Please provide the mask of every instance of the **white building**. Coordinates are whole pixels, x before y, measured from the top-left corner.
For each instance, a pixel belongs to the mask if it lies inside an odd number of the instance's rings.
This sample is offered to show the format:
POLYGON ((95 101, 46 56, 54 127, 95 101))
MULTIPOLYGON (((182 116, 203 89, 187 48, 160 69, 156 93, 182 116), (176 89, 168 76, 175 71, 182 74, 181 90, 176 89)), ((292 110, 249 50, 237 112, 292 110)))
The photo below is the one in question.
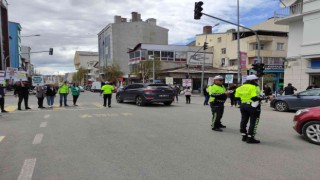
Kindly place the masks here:
POLYGON ((129 22, 127 19, 120 16, 114 16, 114 23, 109 24, 99 32, 98 36, 99 56, 99 63, 100 73, 103 73, 104 68, 113 64, 119 65, 120 69, 124 74, 124 77, 127 77, 129 73, 128 58, 128 49, 133 48, 140 43, 148 43, 164 45, 168 45, 168 29, 158 26, 157 27, 156 19, 151 18, 144 21, 141 20, 141 15, 136 12, 132 12, 132 18, 129 22))
POLYGON ((320 0, 297 0, 295 1, 282 1, 290 3, 284 3, 285 7, 280 10, 275 12, 275 24, 289 25, 289 36, 288 49, 287 60, 284 65, 285 65, 285 73, 284 77, 285 81, 285 84, 291 83, 300 91, 305 90, 310 83, 314 82, 318 85, 320 85, 320 37, 319 33, 320 23, 320 0))
POLYGON ((88 76, 84 78, 85 80, 85 82, 90 81, 96 81, 99 77, 99 69, 93 66, 99 62, 99 59, 98 52, 81 51, 77 51, 75 52, 74 61, 75 69, 78 70, 81 68, 88 71, 87 75, 88 76))

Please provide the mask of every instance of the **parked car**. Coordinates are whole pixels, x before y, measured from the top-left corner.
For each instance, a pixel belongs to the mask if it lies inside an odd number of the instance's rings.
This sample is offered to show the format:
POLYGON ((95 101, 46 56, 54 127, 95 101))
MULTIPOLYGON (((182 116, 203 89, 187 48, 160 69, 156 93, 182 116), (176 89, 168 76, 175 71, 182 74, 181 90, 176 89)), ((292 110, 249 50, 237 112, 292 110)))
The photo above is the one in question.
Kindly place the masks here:
POLYGON ((168 106, 172 104, 174 96, 174 92, 173 91, 170 87, 165 84, 133 84, 129 85, 124 88, 119 89, 119 90, 116 94, 116 99, 118 103, 123 103, 121 102, 128 101, 135 102, 137 106, 142 106, 150 103, 159 102, 163 103, 168 106))
POLYGON ((90 90, 92 92, 100 92, 102 85, 102 83, 98 81, 94 81, 96 82, 93 82, 90 90))
POLYGON ((315 108, 310 108, 298 110, 295 115, 293 120, 294 124, 293 128, 307 140, 312 143, 315 144, 320 145, 320 107, 313 107, 315 108))
POLYGON ((314 88, 316 89, 311 89, 297 93, 297 94, 290 95, 278 96, 273 99, 270 104, 270 106, 276 110, 281 112, 291 110, 296 110, 313 107, 320 106, 320 88, 314 88))
POLYGON ((80 86, 78 86, 80 90, 80 92, 84 92, 84 87, 80 86))

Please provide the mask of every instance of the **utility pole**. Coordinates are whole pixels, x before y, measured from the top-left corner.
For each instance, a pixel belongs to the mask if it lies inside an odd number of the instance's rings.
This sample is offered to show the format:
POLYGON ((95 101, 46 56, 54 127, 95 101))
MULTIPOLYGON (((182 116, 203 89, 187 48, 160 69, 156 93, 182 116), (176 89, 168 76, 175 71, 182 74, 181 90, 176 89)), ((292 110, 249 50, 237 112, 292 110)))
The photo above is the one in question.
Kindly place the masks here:
POLYGON ((241 83, 241 64, 240 49, 240 26, 239 28, 240 24, 240 15, 239 0, 237 0, 237 25, 238 23, 237 30, 237 42, 238 58, 238 69, 237 80, 238 84, 241 83))

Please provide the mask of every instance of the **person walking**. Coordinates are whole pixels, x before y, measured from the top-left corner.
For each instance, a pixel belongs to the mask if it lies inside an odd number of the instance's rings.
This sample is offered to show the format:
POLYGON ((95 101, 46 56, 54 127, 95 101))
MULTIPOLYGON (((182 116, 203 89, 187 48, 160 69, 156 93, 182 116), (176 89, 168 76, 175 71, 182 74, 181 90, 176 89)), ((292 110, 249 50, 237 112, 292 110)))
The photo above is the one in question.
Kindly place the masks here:
POLYGON ((263 91, 264 89, 264 95, 266 96, 265 101, 267 104, 268 102, 269 96, 273 95, 272 94, 272 91, 270 87, 269 86, 265 84, 264 87, 263 91))
POLYGON ((224 110, 224 104, 227 98, 227 96, 229 93, 223 85, 223 80, 224 78, 220 75, 218 75, 213 78, 213 84, 208 88, 208 92, 210 96, 210 105, 212 113, 212 122, 211 127, 213 131, 223 132, 221 131, 224 131, 220 128, 226 128, 226 126, 221 123, 221 120, 223 116, 224 110))
POLYGON ((43 101, 46 95, 45 93, 46 89, 42 86, 37 85, 36 90, 36 96, 38 100, 38 108, 45 108, 43 105, 43 101))
POLYGON ((207 89, 209 86, 208 84, 203 90, 203 94, 205 98, 204 103, 204 105, 209 105, 208 101, 209 103, 209 99, 210 97, 208 92, 207 89))
POLYGON ((191 90, 189 86, 182 92, 184 92, 186 99, 186 104, 190 104, 191 102, 192 88, 191 90))
POLYGON ((22 81, 21 80, 15 88, 14 93, 15 98, 16 97, 18 97, 18 110, 22 110, 21 108, 21 104, 24 99, 25 108, 26 110, 31 109, 28 105, 29 91, 30 87, 25 83, 22 81))
POLYGON ((55 86, 53 84, 49 84, 51 85, 47 86, 46 95, 47 99, 47 103, 50 108, 52 108, 54 103, 54 99, 56 95, 57 92, 55 86))
POLYGON ((174 98, 178 104, 179 89, 177 85, 176 84, 173 88, 174 96, 174 98))
POLYGON ((7 113, 9 112, 4 109, 5 99, 4 100, 5 96, 5 82, 1 83, 0 84, 0 104, 1 112, 3 113, 7 113))
POLYGON ((100 96, 103 92, 103 106, 106 107, 106 102, 108 99, 108 107, 111 108, 111 104, 112 94, 114 90, 114 86, 110 83, 107 81, 104 83, 106 84, 101 87, 101 91, 100 96))
POLYGON ((242 137, 242 141, 252 144, 260 143, 260 141, 255 139, 256 132, 260 117, 261 109, 260 101, 262 100, 260 97, 260 89, 258 83, 257 85, 258 79, 259 78, 255 75, 248 75, 246 81, 243 85, 236 89, 236 92, 235 97, 237 97, 241 98, 241 103, 242 103, 240 107, 241 117, 240 130, 242 137), (250 125, 248 131, 247 129, 247 125, 249 121, 250 118, 250 125))
POLYGON ((295 93, 293 92, 297 90, 294 86, 293 87, 291 83, 288 83, 288 87, 287 85, 284 89, 284 94, 287 95, 291 95, 295 93))
POLYGON ((67 81, 63 81, 65 82, 59 87, 58 93, 60 94, 60 107, 62 107, 62 102, 64 99, 64 106, 68 106, 67 103, 67 97, 69 93, 69 84, 68 86, 67 81))
POLYGON ((78 98, 80 94, 80 90, 79 85, 78 83, 74 83, 72 87, 71 86, 71 90, 73 97, 73 104, 74 106, 78 106, 76 103, 78 98))
POLYGON ((320 88, 314 83, 316 82, 312 82, 312 84, 308 86, 306 90, 317 88, 320 88))
POLYGON ((234 107, 232 106, 236 107, 237 105, 237 101, 235 97, 235 91, 237 87, 235 84, 232 84, 228 89, 230 93, 229 96, 231 103, 231 105, 229 106, 234 107))

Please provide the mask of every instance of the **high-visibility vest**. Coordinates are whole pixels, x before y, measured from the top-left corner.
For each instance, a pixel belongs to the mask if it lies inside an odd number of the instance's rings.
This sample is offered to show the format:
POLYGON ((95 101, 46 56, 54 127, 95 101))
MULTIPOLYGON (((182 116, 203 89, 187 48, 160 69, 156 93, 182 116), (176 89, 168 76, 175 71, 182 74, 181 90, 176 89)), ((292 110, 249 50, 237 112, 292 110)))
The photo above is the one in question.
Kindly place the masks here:
POLYGON ((235 97, 241 98, 241 101, 242 103, 253 102, 251 99, 252 98, 260 95, 260 88, 261 87, 250 84, 243 84, 243 85, 237 88, 236 90, 235 97))
POLYGON ((103 94, 112 94, 113 90, 114 92, 114 87, 112 85, 106 84, 107 85, 103 85, 101 89, 103 92, 103 94))
POLYGON ((218 85, 214 84, 208 88, 208 92, 210 96, 209 103, 210 102, 214 102, 215 98, 216 97, 212 97, 211 95, 215 95, 224 94, 226 91, 225 87, 222 85, 218 85))

